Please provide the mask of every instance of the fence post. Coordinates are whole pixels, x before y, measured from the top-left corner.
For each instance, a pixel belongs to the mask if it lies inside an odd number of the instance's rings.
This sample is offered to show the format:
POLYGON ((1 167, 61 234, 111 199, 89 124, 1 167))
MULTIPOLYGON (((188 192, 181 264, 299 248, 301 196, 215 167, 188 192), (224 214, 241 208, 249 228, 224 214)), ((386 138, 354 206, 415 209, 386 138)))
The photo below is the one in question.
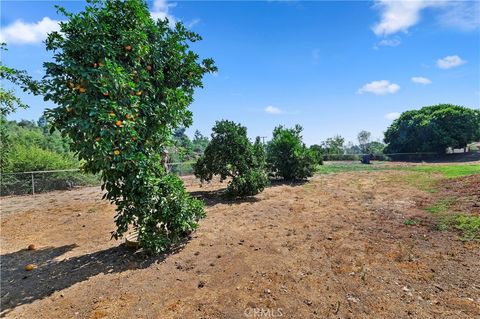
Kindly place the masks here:
POLYGON ((32 195, 36 194, 35 193, 34 178, 34 174, 32 171, 31 175, 32 189, 32 195))

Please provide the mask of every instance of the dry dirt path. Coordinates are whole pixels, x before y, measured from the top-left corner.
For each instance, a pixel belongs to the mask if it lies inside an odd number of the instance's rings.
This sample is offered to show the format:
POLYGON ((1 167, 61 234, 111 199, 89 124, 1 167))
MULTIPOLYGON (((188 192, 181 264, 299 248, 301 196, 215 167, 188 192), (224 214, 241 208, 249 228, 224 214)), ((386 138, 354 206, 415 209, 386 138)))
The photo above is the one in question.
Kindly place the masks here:
POLYGON ((409 227, 404 225, 404 219, 414 217, 428 222, 429 215, 417 207, 431 195, 403 182, 404 171, 376 171, 317 176, 307 183, 295 185, 275 184, 251 200, 233 203, 220 201, 214 191, 224 185, 216 184, 200 189, 194 180, 187 180, 189 190, 207 199, 207 217, 201 221, 200 228, 184 246, 172 254, 148 260, 135 256, 117 242, 109 240, 113 224, 114 208, 100 199, 100 189, 92 188, 30 196, 2 199, 1 241, 2 255, 2 315, 11 318, 256 318, 264 317, 307 318, 480 318, 480 249, 478 243, 462 243, 454 232, 437 232, 429 227, 409 227), (39 267, 31 272, 24 271, 23 266, 35 262, 39 267), (40 248, 32 252, 23 249, 33 242, 40 248))

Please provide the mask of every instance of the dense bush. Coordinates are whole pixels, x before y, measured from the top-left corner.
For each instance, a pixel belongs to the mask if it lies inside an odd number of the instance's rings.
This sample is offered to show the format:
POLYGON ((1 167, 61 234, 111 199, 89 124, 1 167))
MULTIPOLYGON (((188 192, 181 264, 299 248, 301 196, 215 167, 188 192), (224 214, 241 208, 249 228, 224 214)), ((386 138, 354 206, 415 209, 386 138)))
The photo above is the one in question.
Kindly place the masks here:
POLYGON ((388 145, 385 151, 387 153, 432 152, 445 153, 448 148, 464 148, 471 142, 480 140, 480 110, 475 110, 460 106, 445 104, 424 107, 419 110, 406 111, 397 119, 390 126, 385 133, 385 141, 388 145))
POLYGON ((161 152, 170 144, 172 132, 175 128, 189 126, 192 121, 192 115, 188 108, 192 101, 195 88, 201 87, 204 74, 216 70, 210 58, 199 62, 198 55, 189 49, 190 43, 200 40, 200 36, 187 30, 180 22, 171 28, 167 20, 153 21, 146 3, 141 0, 93 0, 88 2, 86 9, 79 13, 68 13, 62 8, 58 9, 68 17, 68 21, 60 23, 61 31, 50 33, 46 41, 47 50, 54 51, 54 61, 45 63, 46 75, 43 85, 46 100, 50 100, 59 106, 45 113, 54 127, 71 140, 70 147, 84 162, 83 167, 86 172, 100 173, 106 198, 117 206, 115 221, 117 228, 111 235, 118 240, 131 226, 138 231, 140 244, 146 249, 156 252, 165 250, 183 234, 195 229, 198 219, 204 215, 201 202, 188 196, 179 177, 168 175, 161 163, 161 152))
POLYGON ((258 169, 251 169, 241 175, 234 177, 227 187, 226 194, 232 197, 242 197, 251 196, 255 195, 264 190, 264 189, 269 183, 268 177, 264 170, 258 169))
POLYGON ((34 146, 15 145, 10 151, 10 155, 13 160, 9 162, 8 171, 13 172, 44 171, 42 170, 55 170, 75 168, 79 168, 79 161, 69 155, 57 153, 34 146))
POLYGON ((305 179, 312 176, 314 172, 315 166, 318 162, 318 159, 314 151, 310 150, 302 141, 302 135, 301 137, 302 128, 299 124, 290 129, 281 126, 276 127, 273 132, 273 139, 268 143, 267 150, 267 163, 272 174, 277 177, 281 177, 286 180, 290 180, 305 179))
POLYGON ((56 131, 50 134, 33 122, 25 121, 18 122, 4 120, 2 123, 2 129, 7 138, 2 141, 2 164, 1 168, 3 173, 16 172, 79 168, 80 163, 68 149, 68 143, 66 139, 62 138, 58 131, 56 131))
POLYGON ((198 159, 194 166, 194 173, 202 181, 211 181, 214 175, 219 175, 221 181, 230 178, 232 179, 227 188, 227 194, 234 197, 252 196, 262 191, 268 183, 268 179, 264 170, 265 164, 265 155, 263 147, 260 143, 258 137, 254 145, 248 140, 246 128, 231 121, 224 120, 217 121, 212 130, 211 140, 206 148, 203 156, 198 159))
POLYGON ((323 165, 323 151, 320 145, 314 144, 315 145, 311 145, 309 149, 315 155, 316 161, 318 165, 323 165))

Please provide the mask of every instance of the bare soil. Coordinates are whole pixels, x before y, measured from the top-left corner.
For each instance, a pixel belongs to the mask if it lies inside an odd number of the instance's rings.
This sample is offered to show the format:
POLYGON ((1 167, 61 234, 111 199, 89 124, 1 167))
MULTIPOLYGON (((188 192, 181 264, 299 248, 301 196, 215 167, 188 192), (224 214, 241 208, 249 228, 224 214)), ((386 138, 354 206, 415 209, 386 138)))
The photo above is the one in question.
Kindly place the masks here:
MULTIPOLYGON (((1 240, 1 297, 2 315, 11 318, 256 318, 264 317, 307 318, 480 318, 480 244, 476 242, 461 242, 455 232, 435 230, 433 217, 422 208, 425 202, 433 202, 438 195, 425 192, 403 181, 408 171, 353 172, 316 176, 306 183, 294 184, 276 183, 252 199, 232 202, 222 200, 218 192, 224 185, 217 182, 201 188, 193 178, 185 179, 188 190, 206 201, 207 217, 201 221, 199 230, 169 254, 153 257, 136 254, 119 241, 109 240, 113 228, 114 207, 101 199, 100 188, 85 188, 76 190, 2 199, 1 240), (412 218, 423 221, 419 226, 406 226, 403 221, 412 218), (23 269, 26 264, 35 264, 38 268, 28 272, 23 269), (26 250, 27 245, 36 244, 37 250, 26 250)), ((480 176, 464 178, 478 186, 480 176)), ((474 201, 461 209, 477 209, 474 201)))

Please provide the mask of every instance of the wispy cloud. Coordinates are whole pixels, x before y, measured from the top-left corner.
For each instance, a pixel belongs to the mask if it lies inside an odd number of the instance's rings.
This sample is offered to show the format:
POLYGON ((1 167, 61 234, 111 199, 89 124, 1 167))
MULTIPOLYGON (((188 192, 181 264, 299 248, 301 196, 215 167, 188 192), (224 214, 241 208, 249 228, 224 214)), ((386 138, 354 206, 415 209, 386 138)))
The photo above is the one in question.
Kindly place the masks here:
POLYGON ((445 26, 454 28, 466 31, 471 31, 476 29, 480 27, 480 1, 456 1, 454 2, 450 2, 446 9, 437 17, 439 23, 445 26))
POLYGON ((189 28, 193 28, 193 27, 201 22, 201 20, 199 19, 194 19, 192 20, 187 23, 187 27, 189 28))
POLYGON ((388 47, 395 47, 401 44, 401 41, 399 37, 393 37, 395 38, 390 38, 384 39, 378 42, 374 45, 374 49, 378 49, 383 46, 388 47))
POLYGON ((389 120, 393 120, 391 121, 398 119, 400 117, 400 113, 396 112, 390 112, 392 113, 387 113, 384 117, 389 120))
POLYGON ((373 81, 362 86, 357 92, 359 94, 368 93, 372 93, 376 95, 383 95, 396 93, 400 88, 399 84, 391 83, 386 80, 381 80, 377 81, 373 81))
POLYGON ((275 115, 282 114, 284 113, 280 108, 270 105, 268 106, 263 110, 266 112, 266 113, 275 115))
POLYGON ((59 31, 60 29, 59 23, 60 21, 52 19, 48 17, 44 17, 43 19, 37 22, 29 23, 25 22, 21 20, 17 20, 11 24, 1 28, 0 33, 0 42, 5 42, 9 44, 33 44, 40 43, 47 38, 48 33, 55 31, 59 31))
POLYGON ((418 77, 413 77, 412 76, 411 81, 418 84, 428 85, 426 84, 430 84, 433 82, 429 79, 424 77, 416 76, 418 77))
POLYGON ((452 68, 457 67, 466 63, 468 61, 466 61, 462 59, 457 55, 453 55, 451 56, 447 56, 443 58, 437 60, 437 66, 442 69, 448 69, 452 68))
POLYGON ((380 12, 380 20, 372 29, 375 34, 379 36, 385 36, 401 32, 406 32, 421 20, 421 12, 427 8, 433 8, 437 9, 437 19, 443 25, 463 30, 472 30, 480 27, 480 14, 478 14, 480 6, 477 1, 432 0, 398 0, 394 1, 388 0, 377 0, 374 7, 380 12))

